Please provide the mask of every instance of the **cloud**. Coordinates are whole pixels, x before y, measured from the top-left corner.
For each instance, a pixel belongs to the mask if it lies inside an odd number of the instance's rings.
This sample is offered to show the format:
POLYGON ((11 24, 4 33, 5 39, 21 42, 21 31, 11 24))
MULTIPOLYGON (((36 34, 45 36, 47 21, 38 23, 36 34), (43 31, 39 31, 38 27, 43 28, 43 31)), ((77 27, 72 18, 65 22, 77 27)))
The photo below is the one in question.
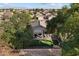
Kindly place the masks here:
POLYGON ((64 5, 68 5, 64 3, 0 3, 0 8, 53 8, 57 9, 58 8, 62 8, 64 5))
POLYGON ((0 7, 3 7, 3 5, 0 5, 0 7))
POLYGON ((56 6, 56 3, 50 3, 51 6, 56 6))
POLYGON ((55 8, 61 8, 66 5, 67 6, 69 7, 70 4, 66 3, 51 3, 50 5, 55 8))
POLYGON ((0 3, 0 7, 3 7, 5 5, 1 4, 0 3))
POLYGON ((18 5, 16 5, 12 3, 2 3, 1 5, 0 3, 0 8, 14 8, 18 5))
POLYGON ((6 6, 10 5, 8 4, 10 3, 0 3, 0 8, 6 8, 6 6))

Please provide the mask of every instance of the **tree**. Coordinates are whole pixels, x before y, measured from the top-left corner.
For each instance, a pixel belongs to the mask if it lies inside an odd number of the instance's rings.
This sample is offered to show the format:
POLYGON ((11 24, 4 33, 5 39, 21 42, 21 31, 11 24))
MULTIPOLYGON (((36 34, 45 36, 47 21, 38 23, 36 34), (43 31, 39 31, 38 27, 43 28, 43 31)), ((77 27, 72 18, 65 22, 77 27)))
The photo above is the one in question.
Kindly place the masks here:
POLYGON ((79 4, 71 4, 70 8, 71 6, 71 8, 66 9, 68 8, 63 8, 57 12, 58 15, 54 18, 49 21, 48 20, 47 29, 49 33, 53 33, 56 32, 56 34, 57 34, 61 37, 62 41, 62 45, 63 53, 62 51, 63 55, 79 55, 79 42, 78 44, 79 40, 79 4), (60 25, 62 26, 59 26, 60 25))
MULTIPOLYGON (((30 40, 32 37, 31 37, 32 32, 30 32, 31 30, 29 29, 30 26, 28 27, 30 20, 31 20, 31 18, 29 14, 23 12, 22 13, 16 13, 12 16, 9 22, 5 22, 2 24, 4 28, 4 32, 2 37, 2 39, 4 39, 4 41, 6 41, 6 43, 8 43, 12 48, 18 48, 19 49, 19 48, 24 48, 25 46, 23 44, 27 44, 27 43, 24 43, 24 42, 28 42, 28 40, 30 40), (28 29, 29 29, 29 30, 28 29), (26 30, 26 31, 25 31, 26 30), (27 33, 27 34, 26 34, 27 33), (28 36, 29 35, 29 36, 28 36), (24 47, 23 46, 24 46, 24 47)), ((29 44, 29 43, 28 44, 29 44)))
POLYGON ((63 30, 64 31, 62 31, 64 35, 62 36, 66 37, 62 39, 64 39, 63 45, 63 49, 64 53, 63 51, 64 55, 79 55, 79 45, 78 47, 79 43, 78 44, 79 40, 79 11, 77 10, 79 10, 78 6, 79 6, 78 4, 71 4, 71 9, 70 7, 71 13, 70 15, 67 19, 67 20, 64 25, 63 30))
POLYGON ((32 33, 30 26, 28 28, 28 24, 25 29, 21 31, 22 30, 16 30, 18 31, 14 34, 15 36, 14 40, 13 38, 12 40, 13 41, 11 41, 14 46, 17 50, 18 49, 22 48, 20 49, 30 47, 31 42, 32 38, 33 40, 32 33), (16 45, 16 43, 17 43, 17 44, 16 45))
POLYGON ((71 11, 73 12, 77 11, 75 12, 79 12, 79 4, 78 3, 74 3, 72 4, 71 5, 71 11))
POLYGON ((23 26, 27 27, 26 26, 29 22, 31 19, 30 15, 25 13, 17 13, 16 15, 15 13, 11 19, 11 22, 15 25, 15 29, 17 27, 18 28, 25 27, 23 26))
POLYGON ((70 15, 68 14, 67 13, 68 9, 67 8, 63 8, 65 9, 62 9, 57 12, 57 16, 53 18, 49 21, 47 21, 47 31, 50 33, 57 32, 58 33, 60 29, 63 25, 66 20, 66 18, 70 15))

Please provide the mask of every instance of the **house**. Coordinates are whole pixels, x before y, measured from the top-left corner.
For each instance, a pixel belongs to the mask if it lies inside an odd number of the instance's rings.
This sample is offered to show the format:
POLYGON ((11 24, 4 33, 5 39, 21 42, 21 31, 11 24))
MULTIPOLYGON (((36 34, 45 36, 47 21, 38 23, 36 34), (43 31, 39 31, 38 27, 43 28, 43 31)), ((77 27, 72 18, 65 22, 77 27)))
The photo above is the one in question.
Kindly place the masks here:
POLYGON ((51 34, 46 34, 46 25, 47 25, 46 21, 49 20, 50 20, 54 17, 56 17, 56 15, 51 15, 53 14, 48 12, 50 11, 46 10, 43 12, 37 12, 32 14, 33 19, 32 20, 30 23, 33 33, 33 37, 36 39, 40 39, 47 38, 45 39, 49 38, 47 39, 51 38, 51 34))
POLYGON ((12 16, 13 16, 13 12, 10 12, 10 10, 4 10, 3 15, 3 20, 8 21, 9 21, 12 16))
POLYGON ((38 17, 38 19, 40 23, 41 26, 46 28, 46 18, 45 20, 43 15, 42 15, 38 17))
POLYGON ((44 37, 44 34, 46 30, 45 27, 44 27, 40 25, 40 21, 38 20, 32 20, 30 24, 33 32, 33 36, 34 38, 38 38, 39 39, 44 37))

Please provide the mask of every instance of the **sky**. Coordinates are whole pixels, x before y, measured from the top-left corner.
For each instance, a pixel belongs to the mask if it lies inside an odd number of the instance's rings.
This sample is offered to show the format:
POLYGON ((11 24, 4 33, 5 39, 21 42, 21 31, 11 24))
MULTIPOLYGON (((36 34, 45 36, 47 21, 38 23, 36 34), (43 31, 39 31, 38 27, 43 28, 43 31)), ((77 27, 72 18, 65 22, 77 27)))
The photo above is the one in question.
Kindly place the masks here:
POLYGON ((29 8, 30 9, 34 8, 38 8, 51 9, 49 8, 54 9, 59 9, 66 5, 69 7, 70 4, 66 3, 0 3, 0 8, 29 8))

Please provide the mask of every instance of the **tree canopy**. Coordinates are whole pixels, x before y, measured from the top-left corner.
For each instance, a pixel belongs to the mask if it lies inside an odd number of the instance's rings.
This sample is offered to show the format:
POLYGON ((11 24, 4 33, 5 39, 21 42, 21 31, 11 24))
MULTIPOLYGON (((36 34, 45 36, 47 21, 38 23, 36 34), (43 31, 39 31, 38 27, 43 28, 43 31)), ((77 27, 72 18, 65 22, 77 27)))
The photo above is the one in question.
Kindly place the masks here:
POLYGON ((63 52, 62 51, 63 55, 79 55, 79 45, 78 47, 79 43, 78 44, 79 40, 79 4, 75 3, 76 4, 72 4, 71 3, 70 8, 64 7, 60 10, 59 9, 57 13, 58 15, 56 17, 47 22, 47 27, 48 33, 53 33, 51 34, 55 33, 55 29, 56 30, 56 34, 61 37, 63 44, 62 42, 63 48, 62 46, 63 52))

